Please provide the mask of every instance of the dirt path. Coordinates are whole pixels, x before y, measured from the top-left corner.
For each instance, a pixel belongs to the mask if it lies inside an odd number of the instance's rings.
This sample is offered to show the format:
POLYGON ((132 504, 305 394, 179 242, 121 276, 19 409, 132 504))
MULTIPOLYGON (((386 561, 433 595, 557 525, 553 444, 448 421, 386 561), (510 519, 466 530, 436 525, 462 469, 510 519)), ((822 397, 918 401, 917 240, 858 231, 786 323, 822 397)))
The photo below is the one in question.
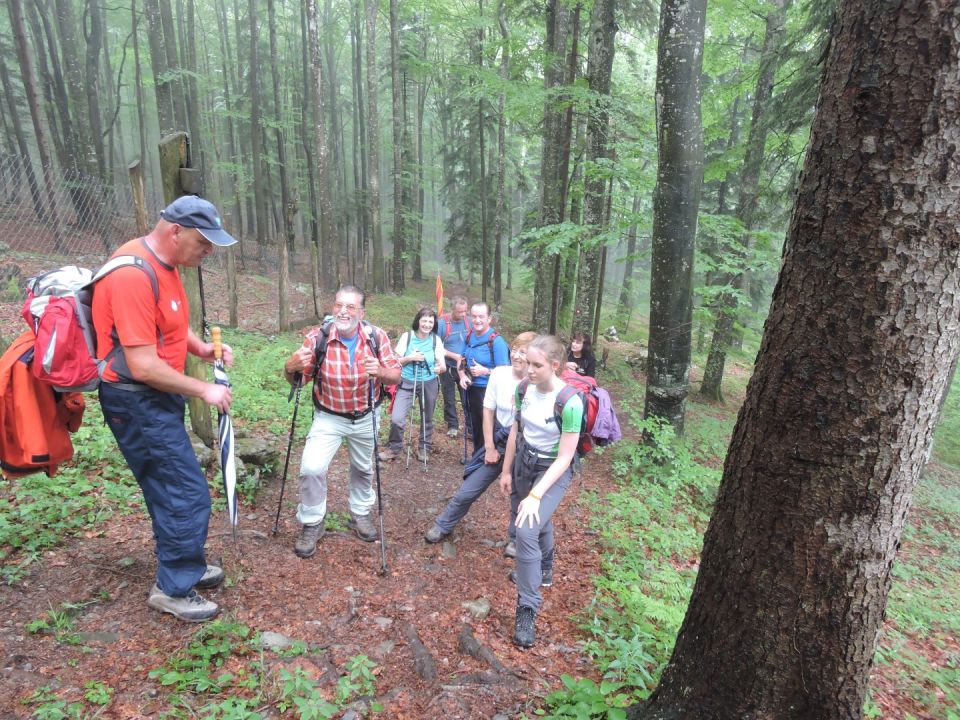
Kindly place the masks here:
MULTIPOLYGON (((558 543, 555 586, 544 590, 545 602, 538 624, 539 642, 531 651, 517 650, 511 642, 516 589, 506 580, 513 561, 502 556, 507 502, 494 487, 484 494, 445 545, 426 545, 422 534, 458 486, 463 471, 458 459, 463 444, 439 434, 428 472, 399 460, 385 465, 382 475, 389 574, 381 577, 379 543, 363 543, 347 532, 328 532, 312 559, 301 560, 291 551, 298 530, 294 515, 296 466, 292 468, 278 537, 270 536, 279 490, 276 480, 262 492, 255 507, 241 508, 241 547, 234 547, 221 512, 211 519, 210 557, 222 559, 229 583, 210 594, 232 618, 255 631, 276 631, 310 646, 309 654, 289 659, 267 652, 264 659, 270 670, 297 665, 323 683, 330 664, 339 669, 355 655, 366 654, 378 664, 376 693, 389 718, 490 718, 499 713, 511 718, 532 708, 539 693, 559 687, 561 674, 591 675, 591 666, 578 647, 577 615, 593 596, 591 580, 599 561, 585 506, 577 501, 584 488, 609 475, 607 458, 599 458, 587 468, 586 479, 575 481, 556 517, 558 543), (458 640, 465 626, 507 669, 501 673, 460 649, 458 640), (414 631, 437 668, 435 680, 426 680, 415 670, 414 631), (478 619, 461 604, 482 598, 490 603, 489 615, 478 619)), ((99 716, 114 718, 155 717, 168 708, 168 690, 147 675, 188 643, 196 628, 150 610, 144 601, 155 571, 149 520, 140 512, 108 521, 97 530, 46 553, 26 582, 3 590, 1 639, 3 667, 0 677, 0 717, 27 717, 32 709, 18 702, 44 684, 58 688, 59 699, 80 700, 84 683, 97 679, 115 689, 115 697, 99 716), (23 628, 50 608, 93 601, 74 614, 72 632, 84 640, 81 645, 63 644, 50 635, 31 635, 23 628)), ((330 480, 329 511, 345 513, 347 458, 343 448, 335 460, 330 480)), ((279 716, 268 706, 264 716, 279 716)))

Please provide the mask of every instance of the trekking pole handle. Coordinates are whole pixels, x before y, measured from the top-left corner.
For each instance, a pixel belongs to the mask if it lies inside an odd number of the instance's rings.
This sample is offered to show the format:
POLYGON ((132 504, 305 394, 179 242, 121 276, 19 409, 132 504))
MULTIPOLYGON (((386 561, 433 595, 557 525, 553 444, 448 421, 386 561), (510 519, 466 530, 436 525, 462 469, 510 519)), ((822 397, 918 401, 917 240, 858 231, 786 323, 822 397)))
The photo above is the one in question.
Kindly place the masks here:
POLYGON ((210 329, 214 353, 214 357, 216 361, 222 361, 222 334, 220 326, 215 326, 210 329))

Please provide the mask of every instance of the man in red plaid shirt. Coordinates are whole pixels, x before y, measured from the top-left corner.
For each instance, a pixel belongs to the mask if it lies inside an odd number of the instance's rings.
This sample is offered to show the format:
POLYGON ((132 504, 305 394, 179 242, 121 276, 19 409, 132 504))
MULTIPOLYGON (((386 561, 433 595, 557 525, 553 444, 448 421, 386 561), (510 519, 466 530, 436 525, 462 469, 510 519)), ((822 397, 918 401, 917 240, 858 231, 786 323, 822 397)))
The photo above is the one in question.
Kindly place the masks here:
POLYGON ((326 510, 328 468, 342 441, 347 440, 351 468, 349 482, 350 526, 361 540, 372 542, 378 537, 370 512, 376 498, 372 483, 375 422, 376 413, 369 403, 368 383, 373 380, 376 384, 375 404, 383 383, 394 385, 400 381, 401 367, 384 330, 363 322, 365 311, 365 292, 353 285, 345 285, 336 293, 332 321, 309 331, 302 346, 291 355, 284 364, 285 377, 293 384, 298 373, 303 373, 304 382, 312 378, 317 364, 316 352, 318 337, 327 332, 327 346, 314 383, 313 399, 315 408, 314 419, 306 441, 301 462, 299 481, 300 502, 296 516, 301 525, 294 552, 303 559, 312 556, 323 533, 326 510))

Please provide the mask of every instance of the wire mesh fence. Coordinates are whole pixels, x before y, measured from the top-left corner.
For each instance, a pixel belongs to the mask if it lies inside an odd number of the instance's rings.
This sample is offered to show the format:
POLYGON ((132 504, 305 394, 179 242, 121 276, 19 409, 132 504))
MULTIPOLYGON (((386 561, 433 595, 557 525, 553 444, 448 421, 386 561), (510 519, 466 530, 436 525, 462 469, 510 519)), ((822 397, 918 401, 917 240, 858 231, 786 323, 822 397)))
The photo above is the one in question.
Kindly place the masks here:
MULTIPOLYGON (((103 262, 124 242, 139 235, 132 189, 125 181, 107 185, 93 177, 68 177, 57 169, 50 173, 51 186, 48 191, 45 175, 36 167, 24 166, 17 155, 0 152, 0 277, 8 285, 12 277, 15 284, 42 268, 50 268, 66 264, 78 264, 94 268, 103 262), (14 269, 7 262, 15 255, 14 269)), ((244 318, 251 328, 276 330, 279 302, 279 272, 277 247, 260 247, 254 240, 235 233, 240 242, 234 249, 237 262, 237 282, 240 305, 254 303, 260 316, 255 324, 244 318), (244 294, 261 285, 269 290, 268 296, 245 300, 244 294)), ((290 323, 298 324, 315 316, 311 295, 313 271, 310 254, 300 232, 289 258, 290 296, 290 323)), ((204 274, 210 276, 205 292, 208 308, 221 308, 214 319, 226 322, 226 252, 217 252, 204 262, 204 274)), ((163 206, 156 199, 146 197, 147 231, 152 228, 163 206)), ((13 302, 17 298, 4 296, 3 302, 13 302)), ((230 218, 227 212, 228 231, 230 218)))

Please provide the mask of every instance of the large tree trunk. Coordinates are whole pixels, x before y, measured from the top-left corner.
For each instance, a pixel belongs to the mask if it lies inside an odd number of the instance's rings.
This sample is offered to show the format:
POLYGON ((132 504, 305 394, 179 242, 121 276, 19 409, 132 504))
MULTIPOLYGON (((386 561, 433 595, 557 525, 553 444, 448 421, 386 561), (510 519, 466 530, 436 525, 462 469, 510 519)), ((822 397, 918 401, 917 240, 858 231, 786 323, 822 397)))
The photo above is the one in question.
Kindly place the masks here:
POLYGON ((594 310, 597 306, 601 277, 601 247, 595 241, 591 242, 603 229, 606 206, 606 178, 597 172, 606 157, 609 115, 608 105, 617 28, 615 16, 615 0, 596 0, 592 12, 589 31, 588 75, 590 88, 594 99, 588 115, 586 145, 586 162, 593 166, 594 171, 585 173, 584 224, 588 227, 587 246, 581 250, 578 270, 577 291, 572 327, 574 333, 582 333, 591 338, 594 334, 594 310))
POLYGON ((640 209, 640 196, 635 194, 632 205, 632 218, 627 233, 627 245, 624 263, 624 274, 619 296, 617 312, 618 323, 623 322, 622 332, 628 331, 635 299, 634 286, 635 288, 634 268, 637 249, 637 219, 640 209))
POLYGON ((781 718, 860 719, 891 580, 891 572, 917 481, 928 458, 939 405, 960 341, 957 249, 960 245, 960 169, 955 156, 960 130, 960 5, 912 1, 894 5, 878 0, 848 0, 840 10, 811 133, 811 142, 784 251, 783 263, 754 373, 733 435, 692 598, 671 659, 648 705, 633 712, 634 718, 781 718))
POLYGON ((250 151, 253 174, 253 190, 255 210, 252 227, 260 258, 263 258, 264 249, 267 244, 272 244, 267 203, 267 189, 263 165, 263 148, 261 134, 261 117, 259 47, 259 20, 256 0, 248 0, 248 18, 250 34, 249 78, 250 126, 250 151))
POLYGON ((380 145, 377 96, 378 88, 378 75, 376 61, 376 25, 378 6, 377 0, 365 0, 366 40, 367 121, 368 193, 373 262, 373 283, 375 292, 383 292, 385 288, 382 235, 380 215, 379 164, 380 145))
MULTIPOLYGON (((773 7, 766 19, 766 26, 748 139, 741 175, 741 181, 736 214, 743 224, 745 233, 740 240, 745 252, 751 246, 750 233, 754 225, 754 216, 759 197, 759 175, 762 167, 767 130, 764 119, 772 93, 776 71, 780 63, 782 40, 789 0, 771 0, 773 7)), ((727 350, 730 345, 736 318, 737 294, 745 288, 746 272, 742 270, 726 279, 734 292, 725 293, 718 299, 715 326, 709 355, 705 366, 701 393, 711 399, 722 400, 721 386, 727 350)))
POLYGON ((358 233, 357 242, 357 265, 364 269, 359 273, 365 285, 370 278, 370 268, 368 247, 370 226, 368 210, 367 167, 367 147, 365 114, 363 98, 362 59, 360 9, 360 0, 352 0, 352 31, 350 36, 352 51, 352 86, 354 115, 353 131, 354 143, 354 177, 358 233))
POLYGON ((650 328, 645 415, 665 418, 678 432, 682 433, 689 378, 691 339, 693 254, 702 179, 703 153, 700 107, 700 77, 703 49, 706 0, 666 0, 661 4, 656 89, 657 98, 658 174, 654 193, 653 244, 650 303, 650 328))

